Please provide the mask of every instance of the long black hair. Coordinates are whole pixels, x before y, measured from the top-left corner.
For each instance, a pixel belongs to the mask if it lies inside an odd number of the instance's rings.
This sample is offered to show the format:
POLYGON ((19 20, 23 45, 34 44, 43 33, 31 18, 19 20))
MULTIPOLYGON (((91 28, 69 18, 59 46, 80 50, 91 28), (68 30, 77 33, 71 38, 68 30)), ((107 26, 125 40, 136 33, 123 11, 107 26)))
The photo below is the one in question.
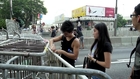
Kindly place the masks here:
POLYGON ((99 23, 95 25, 94 28, 98 30, 99 35, 98 39, 95 39, 91 47, 91 52, 93 48, 96 43, 97 43, 97 47, 95 51, 95 53, 102 51, 103 47, 105 42, 110 42, 111 44, 111 42, 108 31, 107 27, 105 23, 99 23))

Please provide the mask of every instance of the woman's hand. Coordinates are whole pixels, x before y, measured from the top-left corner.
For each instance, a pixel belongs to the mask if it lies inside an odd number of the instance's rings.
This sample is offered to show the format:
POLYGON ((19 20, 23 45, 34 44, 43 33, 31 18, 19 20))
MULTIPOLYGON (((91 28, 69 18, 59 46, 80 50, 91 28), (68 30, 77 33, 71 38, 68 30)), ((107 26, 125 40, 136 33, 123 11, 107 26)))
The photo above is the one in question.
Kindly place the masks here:
POLYGON ((88 57, 90 60, 95 62, 97 60, 94 58, 90 55, 88 55, 88 57))
POLYGON ((85 68, 87 68, 87 64, 85 64, 85 68))
POLYGON ((88 58, 91 60, 94 58, 90 55, 88 55, 88 58))

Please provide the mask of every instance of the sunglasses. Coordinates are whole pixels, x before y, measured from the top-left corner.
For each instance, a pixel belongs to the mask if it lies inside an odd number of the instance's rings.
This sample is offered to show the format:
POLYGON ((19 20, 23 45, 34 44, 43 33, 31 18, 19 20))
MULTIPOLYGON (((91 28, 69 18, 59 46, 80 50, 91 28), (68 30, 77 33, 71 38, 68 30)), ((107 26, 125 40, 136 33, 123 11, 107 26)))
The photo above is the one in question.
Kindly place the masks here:
POLYGON ((136 16, 136 14, 131 14, 130 17, 131 18, 134 16, 136 16))

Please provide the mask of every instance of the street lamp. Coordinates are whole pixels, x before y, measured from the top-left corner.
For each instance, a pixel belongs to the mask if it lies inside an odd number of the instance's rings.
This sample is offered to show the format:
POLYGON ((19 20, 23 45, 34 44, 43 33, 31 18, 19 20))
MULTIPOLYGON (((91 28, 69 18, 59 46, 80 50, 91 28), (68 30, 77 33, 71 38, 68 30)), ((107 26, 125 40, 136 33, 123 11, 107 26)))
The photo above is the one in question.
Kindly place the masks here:
POLYGON ((10 0, 10 18, 12 19, 13 12, 12 5, 12 0, 10 0))
POLYGON ((118 0, 116 0, 115 11, 115 18, 114 31, 114 36, 118 35, 117 34, 117 8, 118 10, 117 6, 118 0))

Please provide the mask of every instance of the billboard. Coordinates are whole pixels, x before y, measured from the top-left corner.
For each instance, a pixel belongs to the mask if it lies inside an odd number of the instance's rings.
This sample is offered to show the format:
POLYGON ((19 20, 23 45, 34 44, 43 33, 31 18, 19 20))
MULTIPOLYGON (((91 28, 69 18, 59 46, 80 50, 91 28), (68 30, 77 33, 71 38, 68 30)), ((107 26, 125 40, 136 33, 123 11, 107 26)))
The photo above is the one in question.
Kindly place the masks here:
POLYGON ((101 7, 91 6, 86 6, 86 16, 105 16, 105 7, 101 7))
POLYGON ((114 8, 110 7, 106 7, 92 6, 86 5, 86 6, 78 8, 79 9, 72 10, 72 17, 75 18, 79 17, 90 16, 103 17, 114 17, 115 13, 114 15, 114 8))
POLYGON ((43 15, 42 14, 38 14, 37 17, 38 19, 42 19, 43 15))
POLYGON ((86 10, 85 6, 83 7, 81 7, 74 10, 72 10, 72 17, 74 18, 86 16, 86 11, 84 10, 86 10))
POLYGON ((105 7, 105 17, 114 17, 114 8, 105 7))
POLYGON ((61 14, 55 17, 55 22, 62 21, 66 20, 65 19, 65 15, 63 14, 61 14))

